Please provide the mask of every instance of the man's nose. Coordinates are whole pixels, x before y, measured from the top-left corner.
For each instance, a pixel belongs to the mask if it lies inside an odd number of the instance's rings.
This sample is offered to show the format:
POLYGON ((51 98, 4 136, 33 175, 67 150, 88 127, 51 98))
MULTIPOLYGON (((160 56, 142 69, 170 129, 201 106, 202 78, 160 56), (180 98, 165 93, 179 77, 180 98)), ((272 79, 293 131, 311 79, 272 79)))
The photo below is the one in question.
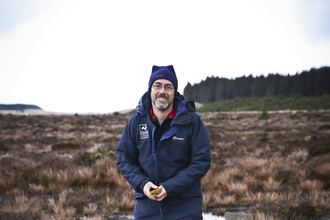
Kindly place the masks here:
POLYGON ((160 93, 166 93, 165 86, 162 86, 159 92, 160 93))

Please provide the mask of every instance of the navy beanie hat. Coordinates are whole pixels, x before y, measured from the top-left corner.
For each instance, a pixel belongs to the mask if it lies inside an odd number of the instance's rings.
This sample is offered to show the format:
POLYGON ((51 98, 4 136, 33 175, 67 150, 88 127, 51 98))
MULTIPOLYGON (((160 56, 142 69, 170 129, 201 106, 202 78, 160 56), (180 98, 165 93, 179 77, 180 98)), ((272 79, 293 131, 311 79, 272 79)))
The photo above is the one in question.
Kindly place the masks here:
POLYGON ((175 93, 176 93, 178 86, 177 78, 174 70, 173 65, 165 66, 156 66, 154 65, 152 69, 152 71, 149 82, 148 92, 150 93, 152 84, 157 80, 160 79, 166 79, 172 82, 172 83, 175 88, 175 93))

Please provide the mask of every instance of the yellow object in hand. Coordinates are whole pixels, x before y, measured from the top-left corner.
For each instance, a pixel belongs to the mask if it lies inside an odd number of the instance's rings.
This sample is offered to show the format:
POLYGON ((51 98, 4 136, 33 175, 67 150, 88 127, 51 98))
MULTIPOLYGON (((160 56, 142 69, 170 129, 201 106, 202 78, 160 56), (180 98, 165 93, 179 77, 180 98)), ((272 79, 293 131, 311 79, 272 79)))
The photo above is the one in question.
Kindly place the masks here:
POLYGON ((160 194, 162 190, 160 189, 154 189, 156 190, 152 190, 150 193, 150 195, 153 195, 155 197, 160 194))

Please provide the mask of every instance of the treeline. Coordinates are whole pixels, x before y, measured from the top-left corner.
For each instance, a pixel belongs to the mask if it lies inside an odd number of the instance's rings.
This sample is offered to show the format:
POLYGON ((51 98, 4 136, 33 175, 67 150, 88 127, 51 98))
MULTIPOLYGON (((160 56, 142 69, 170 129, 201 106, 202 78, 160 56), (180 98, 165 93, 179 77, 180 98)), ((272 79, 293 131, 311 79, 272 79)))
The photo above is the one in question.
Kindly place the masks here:
POLYGON ((239 77, 240 78, 231 79, 215 77, 207 77, 207 79, 198 84, 192 85, 188 83, 184 90, 184 96, 189 100, 193 100, 204 104, 218 101, 231 100, 239 97, 243 98, 254 97, 280 96, 291 97, 298 95, 306 97, 309 96, 321 96, 324 94, 330 94, 330 67, 322 67, 318 69, 313 68, 309 71, 305 71, 291 75, 270 74, 266 77, 262 75, 254 78, 252 75, 239 77))

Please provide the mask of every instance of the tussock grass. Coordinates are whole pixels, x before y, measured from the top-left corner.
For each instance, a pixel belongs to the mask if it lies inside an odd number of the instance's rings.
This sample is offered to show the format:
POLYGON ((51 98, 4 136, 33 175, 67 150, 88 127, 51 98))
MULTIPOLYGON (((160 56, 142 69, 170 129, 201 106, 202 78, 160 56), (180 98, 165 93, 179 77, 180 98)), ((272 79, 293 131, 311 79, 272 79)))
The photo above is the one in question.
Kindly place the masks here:
POLYGON ((277 181, 275 180, 271 177, 270 177, 266 180, 268 181, 263 181, 262 184, 264 188, 264 191, 278 191, 280 189, 281 181, 277 181))
POLYGON ((215 204, 218 204, 222 206, 230 206, 235 205, 236 200, 234 196, 222 196, 218 194, 214 194, 216 195, 213 195, 213 199, 215 204))
POLYGON ((329 123, 325 119, 329 116, 328 112, 317 113, 317 118, 313 112, 298 112, 296 113, 269 113, 267 120, 259 120, 259 114, 243 113, 239 114, 223 113, 206 113, 200 114, 204 120, 206 118, 211 122, 207 124, 211 136, 212 154, 213 159, 210 171, 202 180, 202 184, 204 195, 203 203, 207 206, 230 207, 250 205, 253 213, 260 213, 258 219, 291 219, 310 219, 327 218, 330 214, 328 193, 330 188, 329 171, 330 154, 325 150, 330 142, 330 135, 324 130, 318 128, 325 123, 329 123), (225 198, 229 198, 233 198, 230 203, 224 202, 225 198), (315 149, 323 153, 315 153, 315 149))
MULTIPOLYGON (((122 176, 116 165, 115 149, 130 115, 110 115, 96 116, 88 115, 66 116, 24 116, 2 115, 0 122, 0 198, 0 218, 7 219, 73 219, 78 217, 102 219, 104 214, 119 213, 132 213, 135 205, 132 188, 122 176)), ((231 114, 231 113, 200 113, 211 137, 212 161, 210 170, 202 180, 203 206, 216 213, 219 209, 223 211, 230 208, 248 207, 247 212, 255 213, 255 219, 329 219, 330 211, 330 155, 328 151, 330 144, 329 129, 320 129, 329 123, 330 112, 304 112, 268 113, 266 120, 259 120, 260 114, 250 113, 231 114)))
POLYGON ((26 196, 23 194, 21 194, 16 196, 12 202, 7 200, 0 206, 0 213, 13 213, 19 216, 25 216, 29 215, 36 216, 41 216, 41 210, 42 206, 40 202, 36 198, 32 198, 30 199, 26 196))
POLYGON ((232 182, 229 185, 228 183, 228 188, 230 193, 238 196, 239 197, 243 197, 248 188, 247 189, 247 185, 243 183, 237 182, 236 183, 232 182))

